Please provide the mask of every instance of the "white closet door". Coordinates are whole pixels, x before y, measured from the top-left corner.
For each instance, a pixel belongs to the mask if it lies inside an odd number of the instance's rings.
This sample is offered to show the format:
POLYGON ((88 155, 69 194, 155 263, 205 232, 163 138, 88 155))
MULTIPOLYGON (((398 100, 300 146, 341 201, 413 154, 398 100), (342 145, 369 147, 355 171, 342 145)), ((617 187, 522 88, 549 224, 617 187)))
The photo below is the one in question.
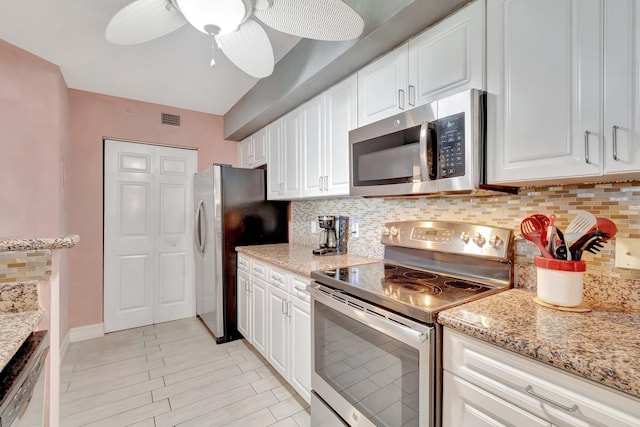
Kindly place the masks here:
POLYGON ((155 300, 154 323, 158 323, 188 317, 195 316, 195 281, 193 232, 194 228, 193 201, 193 177, 197 167, 196 151, 165 147, 156 147, 156 159, 158 166, 158 207, 155 211, 158 215, 158 235, 155 243, 157 267, 154 271, 155 275, 155 300))
POLYGON ((106 140, 105 144, 104 233, 104 330, 108 332, 141 326, 195 315, 194 280, 192 242, 193 219, 191 213, 193 201, 192 177, 196 170, 196 151, 106 140))

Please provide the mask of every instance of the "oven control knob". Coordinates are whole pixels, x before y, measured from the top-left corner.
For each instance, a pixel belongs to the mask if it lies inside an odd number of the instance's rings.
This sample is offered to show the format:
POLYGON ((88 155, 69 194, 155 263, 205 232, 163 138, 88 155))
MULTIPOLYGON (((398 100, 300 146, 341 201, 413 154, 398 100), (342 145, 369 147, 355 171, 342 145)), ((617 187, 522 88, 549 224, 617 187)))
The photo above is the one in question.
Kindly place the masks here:
POLYGON ((499 249, 503 244, 504 243, 502 239, 500 239, 497 235, 493 235, 489 240, 489 244, 493 247, 497 249, 499 249))
POLYGON ((383 236, 389 236, 390 232, 390 229, 389 228, 385 226, 382 231, 383 236))
POLYGON ((462 240, 465 244, 469 242, 470 238, 469 234, 465 233, 467 232, 462 232, 460 236, 460 240, 462 240))
POLYGON ((477 246, 481 247, 484 245, 486 241, 483 235, 479 233, 478 233, 473 237, 473 241, 477 246))
POLYGON ((399 232, 397 228, 396 227, 392 227, 391 226, 390 231, 391 236, 398 236, 399 232))

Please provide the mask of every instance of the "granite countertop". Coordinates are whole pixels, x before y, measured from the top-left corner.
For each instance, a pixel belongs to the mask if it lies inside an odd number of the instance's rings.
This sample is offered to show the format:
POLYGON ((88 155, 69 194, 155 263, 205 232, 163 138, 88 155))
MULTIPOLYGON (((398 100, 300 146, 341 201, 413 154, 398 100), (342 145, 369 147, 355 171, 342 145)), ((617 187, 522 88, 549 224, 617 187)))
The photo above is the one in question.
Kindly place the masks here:
POLYGON ((43 310, 35 310, 31 311, 26 311, 15 313, 0 313, 0 371, 4 368, 26 339, 33 331, 37 326, 44 313, 43 310))
POLYGON ((68 235, 64 236, 39 238, 0 238, 0 252, 32 250, 73 248, 79 241, 79 235, 68 235))
POLYGON ((542 307, 533 302, 536 292, 519 289, 513 289, 440 312, 438 316, 438 323, 471 336, 496 345, 640 398, 640 311, 624 312, 596 310, 585 313, 568 312, 542 307))
POLYGON ((309 277, 311 271, 318 270, 334 269, 351 265, 378 262, 381 260, 359 256, 347 254, 342 255, 318 256, 312 254, 312 247, 302 245, 285 243, 283 244, 257 245, 255 246, 241 246, 236 248, 237 251, 244 254, 269 263, 301 275, 309 277))

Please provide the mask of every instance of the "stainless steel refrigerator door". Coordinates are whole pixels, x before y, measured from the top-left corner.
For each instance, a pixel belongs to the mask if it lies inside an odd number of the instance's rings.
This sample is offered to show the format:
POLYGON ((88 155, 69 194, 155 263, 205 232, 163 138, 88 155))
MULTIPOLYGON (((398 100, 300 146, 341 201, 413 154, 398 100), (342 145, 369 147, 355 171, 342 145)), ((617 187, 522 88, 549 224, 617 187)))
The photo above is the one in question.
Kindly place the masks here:
MULTIPOLYGON (((196 206, 195 235, 196 253, 195 257, 196 279, 196 313, 216 337, 224 335, 221 280, 220 222, 216 220, 216 206, 215 193, 220 194, 214 190, 214 168, 210 168, 195 175, 195 202, 196 206)), ((217 210, 220 211, 220 202, 218 196, 217 210)))

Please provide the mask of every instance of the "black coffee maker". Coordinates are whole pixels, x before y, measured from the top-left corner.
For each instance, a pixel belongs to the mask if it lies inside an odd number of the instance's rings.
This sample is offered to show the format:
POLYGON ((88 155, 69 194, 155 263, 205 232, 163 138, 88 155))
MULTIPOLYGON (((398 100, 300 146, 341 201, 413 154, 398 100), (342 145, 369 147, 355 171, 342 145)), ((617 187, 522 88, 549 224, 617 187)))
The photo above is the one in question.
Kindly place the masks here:
POLYGON ((341 216, 319 216, 318 219, 320 229, 318 245, 318 248, 313 249, 313 255, 330 255, 345 254, 347 251, 349 217, 341 216))

